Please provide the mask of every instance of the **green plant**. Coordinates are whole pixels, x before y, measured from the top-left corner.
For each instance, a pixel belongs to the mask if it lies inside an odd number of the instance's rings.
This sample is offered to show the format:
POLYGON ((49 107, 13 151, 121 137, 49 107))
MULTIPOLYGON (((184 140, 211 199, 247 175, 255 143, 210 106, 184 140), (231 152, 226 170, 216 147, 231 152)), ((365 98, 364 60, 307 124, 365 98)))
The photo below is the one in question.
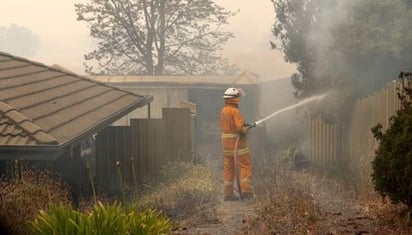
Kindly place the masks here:
POLYGON ((166 217, 159 211, 150 208, 138 214, 140 216, 133 216, 138 212, 134 211, 130 212, 128 216, 132 219, 129 220, 130 233, 135 235, 154 234, 168 234, 170 231, 171 224, 170 220, 166 217))
POLYGON ((171 225, 171 221, 159 211, 148 209, 142 212, 137 211, 137 209, 130 207, 123 208, 120 203, 116 202, 106 205, 98 201, 89 212, 82 213, 75 210, 69 206, 61 204, 51 207, 47 212, 41 211, 37 218, 33 221, 29 222, 30 231, 34 234, 54 234, 69 235, 82 234, 87 235, 91 234, 100 235, 113 235, 134 234, 138 235, 143 234, 166 234, 170 231, 171 225))
POLYGON ((82 214, 72 209, 72 207, 66 204, 58 204, 60 205, 53 206, 47 211, 41 210, 39 214, 33 222, 29 222, 29 228, 33 234, 63 234, 67 235, 86 234, 85 231, 87 230, 86 226, 85 221, 82 214))
POLYGON ((379 192, 383 197, 388 196, 394 204, 401 202, 407 205, 410 212, 412 209, 412 125, 412 114, 411 99, 412 93, 409 88, 405 87, 402 89, 398 88, 398 96, 401 102, 401 108, 395 113, 398 115, 390 117, 390 127, 383 133, 383 126, 379 123, 371 129, 374 135, 375 139, 379 141, 379 145, 376 151, 376 156, 372 163, 373 169, 372 178, 375 190, 379 192))
POLYGON ((122 209, 120 204, 116 202, 112 204, 107 205, 103 205, 101 202, 97 202, 94 206, 91 212, 86 216, 87 220, 87 225, 91 228, 90 230, 95 234, 126 234, 127 229, 127 221, 129 218, 126 214, 126 212, 122 209))

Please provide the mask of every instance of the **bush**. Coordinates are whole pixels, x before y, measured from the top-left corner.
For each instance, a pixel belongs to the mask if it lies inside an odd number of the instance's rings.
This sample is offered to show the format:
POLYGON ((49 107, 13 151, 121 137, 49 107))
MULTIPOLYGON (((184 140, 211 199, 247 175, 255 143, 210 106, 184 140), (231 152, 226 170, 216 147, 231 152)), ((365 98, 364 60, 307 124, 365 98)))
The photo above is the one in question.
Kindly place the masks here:
POLYGON ((390 125, 384 134, 382 125, 378 123, 372 130, 375 138, 379 141, 379 145, 376 151, 376 156, 372 163, 373 169, 372 178, 375 190, 379 192, 383 197, 388 196, 394 204, 401 202, 407 205, 410 211, 412 207, 412 122, 411 93, 409 89, 405 88, 402 90, 398 89, 398 96, 402 104, 401 109, 397 111, 397 115, 390 118, 390 125))
POLYGON ((136 209, 130 208, 122 208, 119 203, 114 203, 106 205, 99 202, 94 205, 91 211, 84 213, 78 212, 67 205, 61 204, 51 207, 48 212, 42 211, 36 219, 28 224, 32 234, 54 234, 69 235, 82 234, 86 235, 91 234, 102 235, 106 234, 110 235, 137 234, 167 234, 170 232, 171 224, 170 220, 157 210, 149 209, 139 213, 136 209))
POLYGON ((68 187, 53 173, 46 171, 42 171, 31 169, 22 171, 21 179, 4 180, 4 179, 0 180, 0 225, 6 234, 27 234, 26 224, 28 220, 33 220, 41 209, 48 208, 49 205, 61 202, 69 204, 70 202, 70 195, 68 187))

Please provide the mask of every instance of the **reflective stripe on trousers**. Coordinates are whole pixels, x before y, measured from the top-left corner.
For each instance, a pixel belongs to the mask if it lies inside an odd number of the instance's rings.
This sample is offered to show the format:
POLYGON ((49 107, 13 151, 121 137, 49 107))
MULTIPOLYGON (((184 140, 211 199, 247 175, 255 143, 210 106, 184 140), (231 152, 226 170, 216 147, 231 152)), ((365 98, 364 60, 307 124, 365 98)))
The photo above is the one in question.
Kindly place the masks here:
MULTIPOLYGON (((237 150, 237 154, 238 156, 241 155, 249 154, 249 148, 247 147, 245 148, 239 149, 237 150)), ((224 155, 228 155, 233 156, 234 152, 234 150, 226 150, 226 149, 223 151, 224 155)))

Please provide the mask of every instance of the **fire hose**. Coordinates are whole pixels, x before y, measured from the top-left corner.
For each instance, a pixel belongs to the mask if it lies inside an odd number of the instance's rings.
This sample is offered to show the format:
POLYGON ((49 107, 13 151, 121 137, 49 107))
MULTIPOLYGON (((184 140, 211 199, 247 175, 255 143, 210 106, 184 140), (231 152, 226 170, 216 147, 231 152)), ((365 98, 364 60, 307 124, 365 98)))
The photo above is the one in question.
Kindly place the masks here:
MULTIPOLYGON (((234 171, 237 184, 238 191, 240 200, 242 200, 242 195, 240 177, 240 173, 239 164, 237 158, 237 152, 240 139, 240 135, 239 134, 236 138, 234 148, 234 171)), ((255 122, 250 124, 246 123, 244 125, 248 130, 254 127, 256 127, 256 123, 255 122)))
MULTIPOLYGON (((277 115, 284 112, 295 108, 316 100, 320 100, 326 97, 329 93, 327 93, 320 95, 316 95, 305 99, 293 105, 286 107, 271 114, 255 122, 251 123, 246 123, 243 125, 249 129, 255 127, 260 124, 277 115)), ((242 200, 242 196, 240 179, 238 165, 237 156, 237 152, 240 138, 239 134, 235 140, 234 151, 234 169, 240 200, 242 200)), ((403 76, 402 72, 401 74, 401 75, 403 76)))

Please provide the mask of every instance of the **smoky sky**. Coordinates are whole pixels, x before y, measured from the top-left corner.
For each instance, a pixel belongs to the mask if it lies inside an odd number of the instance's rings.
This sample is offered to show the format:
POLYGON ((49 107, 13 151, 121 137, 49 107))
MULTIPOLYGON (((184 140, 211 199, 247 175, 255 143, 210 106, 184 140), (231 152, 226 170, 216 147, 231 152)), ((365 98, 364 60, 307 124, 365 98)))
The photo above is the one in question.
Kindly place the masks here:
MULTIPOLYGON (((78 3, 86 3, 88 0, 71 0, 59 1, 47 0, 37 1, 15 0, 4 0, 2 4, 2 13, 0 19, 1 25, 16 24, 28 28, 39 37, 39 49, 36 56, 29 58, 49 65, 57 64, 79 73, 83 73, 83 55, 94 49, 93 41, 88 35, 88 28, 84 23, 76 21, 76 16, 73 4, 78 3)), ((231 1, 225 0, 215 0, 216 3, 232 11, 240 12, 230 20, 227 29, 233 32, 235 36, 223 48, 222 54, 232 62, 238 65, 241 69, 260 74, 262 80, 288 77, 296 70, 296 66, 285 62, 281 53, 270 50, 269 41, 272 37, 271 30, 275 17, 271 2, 269 0, 256 2, 248 0, 231 1)))
POLYGON ((314 74, 316 78, 335 82, 335 88, 344 86, 353 91, 353 96, 365 96, 377 90, 382 89, 391 81, 396 79, 400 71, 410 69, 409 43, 404 42, 402 38, 407 38, 408 22, 411 18, 404 1, 400 0, 390 1, 373 1, 339 0, 329 1, 313 0, 320 6, 316 21, 305 39, 307 46, 315 51, 313 59, 316 65, 314 74), (352 28, 356 28, 357 32, 353 32, 352 28))

